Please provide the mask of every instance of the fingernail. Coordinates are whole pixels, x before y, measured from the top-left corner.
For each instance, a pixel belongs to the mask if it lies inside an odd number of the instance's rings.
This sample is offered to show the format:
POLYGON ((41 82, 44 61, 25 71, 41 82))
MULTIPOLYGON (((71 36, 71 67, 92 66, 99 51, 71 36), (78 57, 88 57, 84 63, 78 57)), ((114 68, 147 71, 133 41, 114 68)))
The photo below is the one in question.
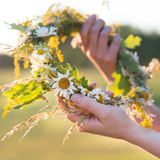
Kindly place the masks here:
POLYGON ((78 94, 73 94, 75 95, 72 95, 71 99, 75 104, 79 104, 82 99, 82 95, 78 94))

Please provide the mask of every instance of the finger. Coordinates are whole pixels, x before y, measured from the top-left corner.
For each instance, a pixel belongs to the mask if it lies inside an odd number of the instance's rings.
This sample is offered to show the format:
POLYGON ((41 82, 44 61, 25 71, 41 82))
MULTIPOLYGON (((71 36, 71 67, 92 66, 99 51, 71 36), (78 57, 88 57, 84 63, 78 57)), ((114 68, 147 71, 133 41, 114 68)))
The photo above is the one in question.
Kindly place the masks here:
MULTIPOLYGON (((89 133, 90 129, 92 131, 94 127, 95 123, 93 126, 93 122, 91 122, 90 123, 89 118, 87 118, 82 120, 83 117, 78 115, 71 115, 67 117, 70 121, 74 123, 78 122, 77 127, 77 129, 81 132, 87 132, 88 131, 89 133)), ((98 123, 98 128, 99 126, 100 125, 102 124, 100 123, 98 123)))
POLYGON ((84 47, 84 49, 86 49, 88 45, 88 37, 89 31, 93 24, 94 24, 96 20, 96 16, 94 13, 93 15, 89 17, 83 25, 82 28, 80 32, 81 40, 82 40, 82 44, 84 47))
POLYGON ((106 26, 100 33, 99 37, 98 46, 98 53, 97 51, 98 55, 96 55, 97 58, 101 60, 103 60, 105 55, 107 52, 106 53, 107 48, 108 44, 107 46, 108 43, 109 35, 112 29, 110 26, 106 26))
POLYGON ((60 106, 58 107, 62 109, 66 106, 65 103, 63 101, 63 99, 58 96, 56 96, 58 106, 60 106))
POLYGON ((92 88, 95 89, 97 85, 97 83, 96 82, 90 82, 89 85, 90 86, 94 87, 92 88))
MULTIPOLYGON (((71 99, 76 106, 95 115, 96 117, 100 117, 105 113, 103 112, 107 109, 104 107, 104 105, 94 101, 94 100, 88 97, 78 94, 73 94, 75 95, 72 95, 71 99)), ((107 108, 107 105, 106 106, 107 108)))
POLYGON ((108 49, 108 56, 107 54, 108 58, 108 60, 109 58, 111 62, 112 61, 115 65, 117 61, 118 52, 120 47, 121 39, 119 35, 117 33, 114 37, 114 38, 109 48, 108 49))
POLYGON ((95 57, 96 49, 99 35, 100 31, 103 27, 104 25, 104 21, 100 19, 98 19, 91 28, 90 30, 89 45, 88 43, 89 46, 88 47, 90 51, 90 55, 91 57, 95 57))
POLYGON ((80 115, 76 114, 77 115, 67 115, 67 119, 68 119, 72 122, 74 123, 81 120, 82 119, 80 115))

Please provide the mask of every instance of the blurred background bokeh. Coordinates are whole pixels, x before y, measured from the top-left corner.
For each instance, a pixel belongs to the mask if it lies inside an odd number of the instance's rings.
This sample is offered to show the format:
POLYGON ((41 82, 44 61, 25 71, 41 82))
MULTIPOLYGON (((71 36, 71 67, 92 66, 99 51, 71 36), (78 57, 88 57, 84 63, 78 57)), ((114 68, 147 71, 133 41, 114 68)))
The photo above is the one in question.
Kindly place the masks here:
MULTIPOLYGON (((63 146, 63 139, 72 124, 63 117, 55 117, 42 121, 27 135, 23 141, 19 142, 19 140, 26 130, 23 129, 18 131, 9 138, 2 142, 0 142, 0 160, 67 160, 132 160, 153 160, 157 159, 138 147, 121 140, 114 139, 86 133, 80 133, 75 129, 71 135, 69 141, 63 146)), ((142 39, 141 46, 136 48, 139 56, 141 65, 147 65, 153 57, 160 59, 160 32, 154 28, 149 30, 149 28, 145 29, 139 25, 134 25, 128 21, 118 20, 118 23, 122 22, 122 25, 120 34, 122 38, 126 38, 130 34, 139 35, 142 39)), ((64 44, 59 45, 65 60, 64 63, 69 62, 72 66, 76 65, 78 67, 80 74, 84 73, 88 77, 90 81, 96 81, 99 87, 105 89, 107 85, 99 73, 89 61, 79 48, 73 49, 70 45, 71 38, 69 37, 64 44)), ((39 11, 31 14, 39 13, 43 14, 43 6, 47 8, 52 4, 56 2, 60 2, 70 6, 71 0, 67 2, 62 0, 61 1, 47 0, 31 1, 15 0, 13 5, 13 0, 7 0, 4 4, 0 5, 0 10, 7 11, 4 13, 0 12, 0 23, 7 20, 12 23, 11 18, 14 20, 17 17, 12 17, 16 11, 21 15, 21 11, 27 18, 29 12, 37 9, 39 11), (28 6, 28 13, 23 13, 23 12, 23 7, 28 6), (30 5, 35 7, 29 8, 30 5), (19 6, 19 13, 17 7, 17 6, 19 6)), ((6 132, 10 131, 13 126, 26 120, 32 115, 37 113, 42 107, 46 105, 44 102, 38 101, 22 110, 11 111, 4 120, 0 115, 0 139, 2 139, 6 132)), ((12 82, 14 79, 14 71, 13 58, 4 55, 0 55, 0 85, 12 82)), ((153 93, 153 98, 156 104, 160 106, 159 93, 158 89, 160 84, 159 80, 160 76, 156 75, 153 79, 149 80, 149 84, 150 88, 153 93)), ((9 26, 4 26, 0 28, 0 43, 8 42, 11 44, 15 44, 14 39, 15 35, 10 36, 11 31, 6 28, 9 26), (7 41, 10 37, 11 41, 7 41), (4 31, 6 36, 4 36, 3 29, 4 31)), ((7 101, 7 97, 0 95, 0 114, 3 114, 3 108, 7 101)), ((22 67, 21 72, 21 77, 27 77, 30 73, 30 69, 24 70, 22 67)), ((55 103, 55 98, 52 92, 46 95, 54 106, 55 103)), ((112 5, 112 0, 108 0, 109 8, 105 6, 108 13, 114 9, 112 5)), ((78 3, 82 2, 85 6, 85 1, 81 0, 80 2, 76 0, 75 8, 83 12, 83 8, 78 8, 78 3)), ((122 6, 131 7, 138 1, 132 2, 131 6, 127 6, 124 4, 125 0, 122 0, 122 6)), ((150 7, 154 10, 155 5, 154 0, 150 7)), ((137 21, 143 21, 138 16, 136 16, 137 21)), ((95 12, 88 9, 89 15, 95 12)), ((148 17, 148 22, 151 18, 151 24, 154 18, 148 17)), ((87 7, 93 7, 87 3, 87 7)), ((121 17, 120 12, 116 15, 121 17)), ((141 7, 143 11, 145 4, 141 7)), ((113 0, 115 4, 117 0, 113 0)), ((4 53, 1 49, 0 53, 4 53)), ((93 1, 87 1, 91 3, 93 1)), ((85 14, 87 11, 85 8, 85 14)), ((98 12, 98 9, 94 11, 98 12)))

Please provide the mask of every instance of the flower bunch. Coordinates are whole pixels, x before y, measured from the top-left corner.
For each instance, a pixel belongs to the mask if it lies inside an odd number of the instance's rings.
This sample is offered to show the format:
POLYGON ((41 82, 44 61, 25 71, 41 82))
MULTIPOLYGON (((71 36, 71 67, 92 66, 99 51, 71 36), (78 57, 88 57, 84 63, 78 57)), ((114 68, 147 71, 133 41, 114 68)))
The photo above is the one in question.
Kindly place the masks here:
MULTIPOLYGON (((100 103, 114 105, 123 109, 128 114, 132 114, 142 119, 142 125, 146 127, 152 127, 152 119, 146 107, 147 102, 151 98, 147 84, 147 80, 151 75, 154 68, 160 63, 154 60, 147 68, 140 66, 138 59, 138 54, 128 51, 127 47, 132 49, 140 45, 141 39, 132 35, 131 35, 125 40, 121 39, 121 46, 119 52, 118 66, 116 71, 113 75, 115 78, 115 83, 108 88, 117 95, 113 98, 108 97, 100 88, 95 89, 91 86, 89 86, 89 80, 84 75, 80 76, 76 67, 71 67, 69 63, 63 64, 63 56, 59 47, 60 42, 64 42, 67 36, 75 36, 80 30, 88 15, 78 13, 73 9, 66 7, 63 9, 58 9, 59 5, 54 4, 50 7, 45 15, 36 19, 36 24, 34 20, 28 20, 20 24, 10 24, 11 27, 20 31, 20 36, 19 45, 15 48, 6 45, 8 52, 6 52, 15 58, 15 68, 16 80, 9 84, 0 87, 3 94, 8 96, 8 103, 4 108, 3 118, 4 116, 5 118, 9 111, 13 109, 22 109, 37 100, 44 100, 49 104, 43 109, 50 110, 35 115, 26 121, 14 127, 11 131, 7 133, 3 139, 10 136, 18 129, 27 126, 29 127, 24 136, 42 119, 45 119, 54 114, 61 115, 83 113, 87 116, 91 114, 83 110, 78 109, 70 100, 71 95, 78 93, 89 97, 100 103), (47 98, 43 95, 48 92, 53 92, 58 96, 62 98, 65 105, 63 108, 58 106, 52 106, 47 98), (25 68, 29 67, 29 62, 32 70, 32 74, 29 78, 19 79, 19 61, 23 59, 25 68)), ((111 34, 109 43, 111 43, 114 34, 111 34)))

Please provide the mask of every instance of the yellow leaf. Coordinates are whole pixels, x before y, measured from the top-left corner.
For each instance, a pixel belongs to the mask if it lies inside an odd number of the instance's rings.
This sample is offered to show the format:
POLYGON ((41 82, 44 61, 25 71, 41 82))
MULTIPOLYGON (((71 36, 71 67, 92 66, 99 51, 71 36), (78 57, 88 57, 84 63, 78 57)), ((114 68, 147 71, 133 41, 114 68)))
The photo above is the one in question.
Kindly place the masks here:
POLYGON ((140 46, 140 43, 142 39, 138 36, 134 37, 134 35, 132 34, 128 36, 125 41, 124 41, 127 48, 133 49, 137 46, 140 46))
POLYGON ((111 76, 115 78, 115 82, 111 85, 109 86, 109 90, 113 92, 115 96, 117 96, 121 94, 123 94, 124 90, 125 89, 119 89, 118 85, 120 81, 121 77, 121 75, 115 72, 112 74, 113 75, 111 76))

